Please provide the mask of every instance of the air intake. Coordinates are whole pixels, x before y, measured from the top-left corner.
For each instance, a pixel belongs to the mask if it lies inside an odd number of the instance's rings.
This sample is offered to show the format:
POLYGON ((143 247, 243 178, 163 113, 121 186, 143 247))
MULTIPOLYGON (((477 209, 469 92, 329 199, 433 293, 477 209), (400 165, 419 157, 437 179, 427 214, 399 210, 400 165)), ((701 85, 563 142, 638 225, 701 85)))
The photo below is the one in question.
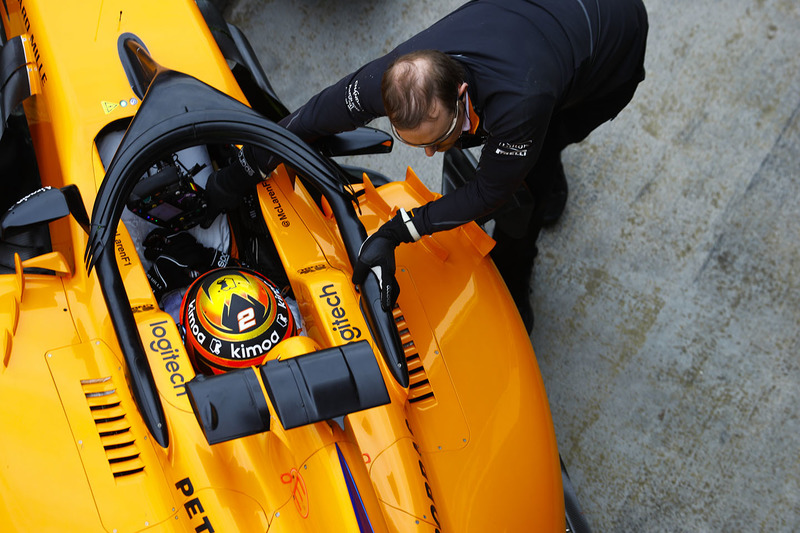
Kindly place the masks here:
POLYGON ((402 344, 409 374, 409 395, 408 399, 409 403, 424 406, 434 405, 436 401, 435 397, 420 356, 407 326, 404 316, 398 305, 394 307, 393 312, 395 322, 402 344))
POLYGON ((101 440, 112 473, 115 478, 130 476, 143 472, 145 465, 141 458, 124 409, 121 405, 121 401, 111 377, 81 380, 81 384, 101 440))

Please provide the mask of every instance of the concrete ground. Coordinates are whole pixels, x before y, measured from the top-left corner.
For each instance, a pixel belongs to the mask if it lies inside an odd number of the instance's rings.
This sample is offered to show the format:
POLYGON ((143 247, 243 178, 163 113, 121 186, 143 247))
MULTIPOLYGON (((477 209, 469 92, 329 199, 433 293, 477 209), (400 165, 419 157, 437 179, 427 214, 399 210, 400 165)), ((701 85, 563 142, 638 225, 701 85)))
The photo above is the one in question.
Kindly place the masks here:
MULTIPOLYGON (((532 340, 549 394, 560 449, 590 523, 597 532, 800 531, 800 246, 800 4, 795 0, 646 0, 651 25, 646 64, 647 78, 628 108, 582 143, 565 150, 564 161, 571 189, 568 207, 559 225, 542 235, 532 288, 536 320, 532 340)), ((246 32, 281 98, 293 110, 311 95, 425 27, 460 4, 462 0, 272 0, 232 0, 227 9, 228 18, 246 32)), ((394 154, 359 161, 398 180, 410 164, 434 191, 440 188, 441 160, 398 144, 394 154)))

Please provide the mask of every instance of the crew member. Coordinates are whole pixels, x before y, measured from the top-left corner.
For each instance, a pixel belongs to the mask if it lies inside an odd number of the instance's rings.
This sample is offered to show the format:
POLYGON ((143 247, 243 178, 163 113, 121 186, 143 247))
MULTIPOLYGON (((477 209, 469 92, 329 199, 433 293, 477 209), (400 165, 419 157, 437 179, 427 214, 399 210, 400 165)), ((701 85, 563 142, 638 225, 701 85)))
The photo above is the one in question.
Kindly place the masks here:
POLYGON ((351 130, 383 115, 390 119, 395 136, 404 143, 423 148, 428 155, 454 148, 483 145, 475 179, 434 201, 408 212, 401 211, 364 242, 354 269, 354 282, 360 283, 371 269, 380 278, 383 308, 392 307, 399 291, 394 276, 394 247, 480 218, 502 206, 523 184, 529 189, 535 205, 526 227, 497 227, 493 236, 498 243, 491 253, 530 332, 533 322, 529 288, 538 235, 543 225, 555 223, 565 205, 567 187, 560 156, 563 147, 582 140, 595 128, 616 116, 630 101, 639 83, 644 79, 644 58, 648 23, 642 0, 475 0, 465 4, 425 30, 320 92, 280 123, 307 142, 329 134, 351 130))

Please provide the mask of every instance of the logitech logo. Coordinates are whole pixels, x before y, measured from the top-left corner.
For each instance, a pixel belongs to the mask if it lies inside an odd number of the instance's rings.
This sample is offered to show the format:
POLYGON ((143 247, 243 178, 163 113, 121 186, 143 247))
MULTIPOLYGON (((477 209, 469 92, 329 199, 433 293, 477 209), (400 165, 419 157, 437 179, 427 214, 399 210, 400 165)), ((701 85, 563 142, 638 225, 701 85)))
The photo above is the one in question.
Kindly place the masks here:
POLYGON ((347 316, 346 309, 341 304, 341 299, 334 288, 333 283, 322 287, 322 293, 317 297, 323 300, 330 307, 330 312, 334 319, 331 323, 334 327, 331 329, 338 334, 343 340, 348 342, 356 340, 360 338, 362 334, 360 329, 351 325, 347 316))

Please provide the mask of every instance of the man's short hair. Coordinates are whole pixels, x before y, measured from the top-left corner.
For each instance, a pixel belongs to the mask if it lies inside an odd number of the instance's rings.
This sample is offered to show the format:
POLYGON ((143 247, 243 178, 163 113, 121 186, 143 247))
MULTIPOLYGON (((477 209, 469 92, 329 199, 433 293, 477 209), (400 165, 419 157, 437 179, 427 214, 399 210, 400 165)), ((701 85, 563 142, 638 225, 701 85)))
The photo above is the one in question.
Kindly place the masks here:
POLYGON ((435 50, 419 50, 396 58, 383 73, 381 87, 384 106, 387 115, 397 129, 415 129, 424 121, 433 118, 431 114, 435 101, 439 100, 448 109, 458 97, 458 88, 465 78, 464 70, 460 63, 441 51, 435 50))

